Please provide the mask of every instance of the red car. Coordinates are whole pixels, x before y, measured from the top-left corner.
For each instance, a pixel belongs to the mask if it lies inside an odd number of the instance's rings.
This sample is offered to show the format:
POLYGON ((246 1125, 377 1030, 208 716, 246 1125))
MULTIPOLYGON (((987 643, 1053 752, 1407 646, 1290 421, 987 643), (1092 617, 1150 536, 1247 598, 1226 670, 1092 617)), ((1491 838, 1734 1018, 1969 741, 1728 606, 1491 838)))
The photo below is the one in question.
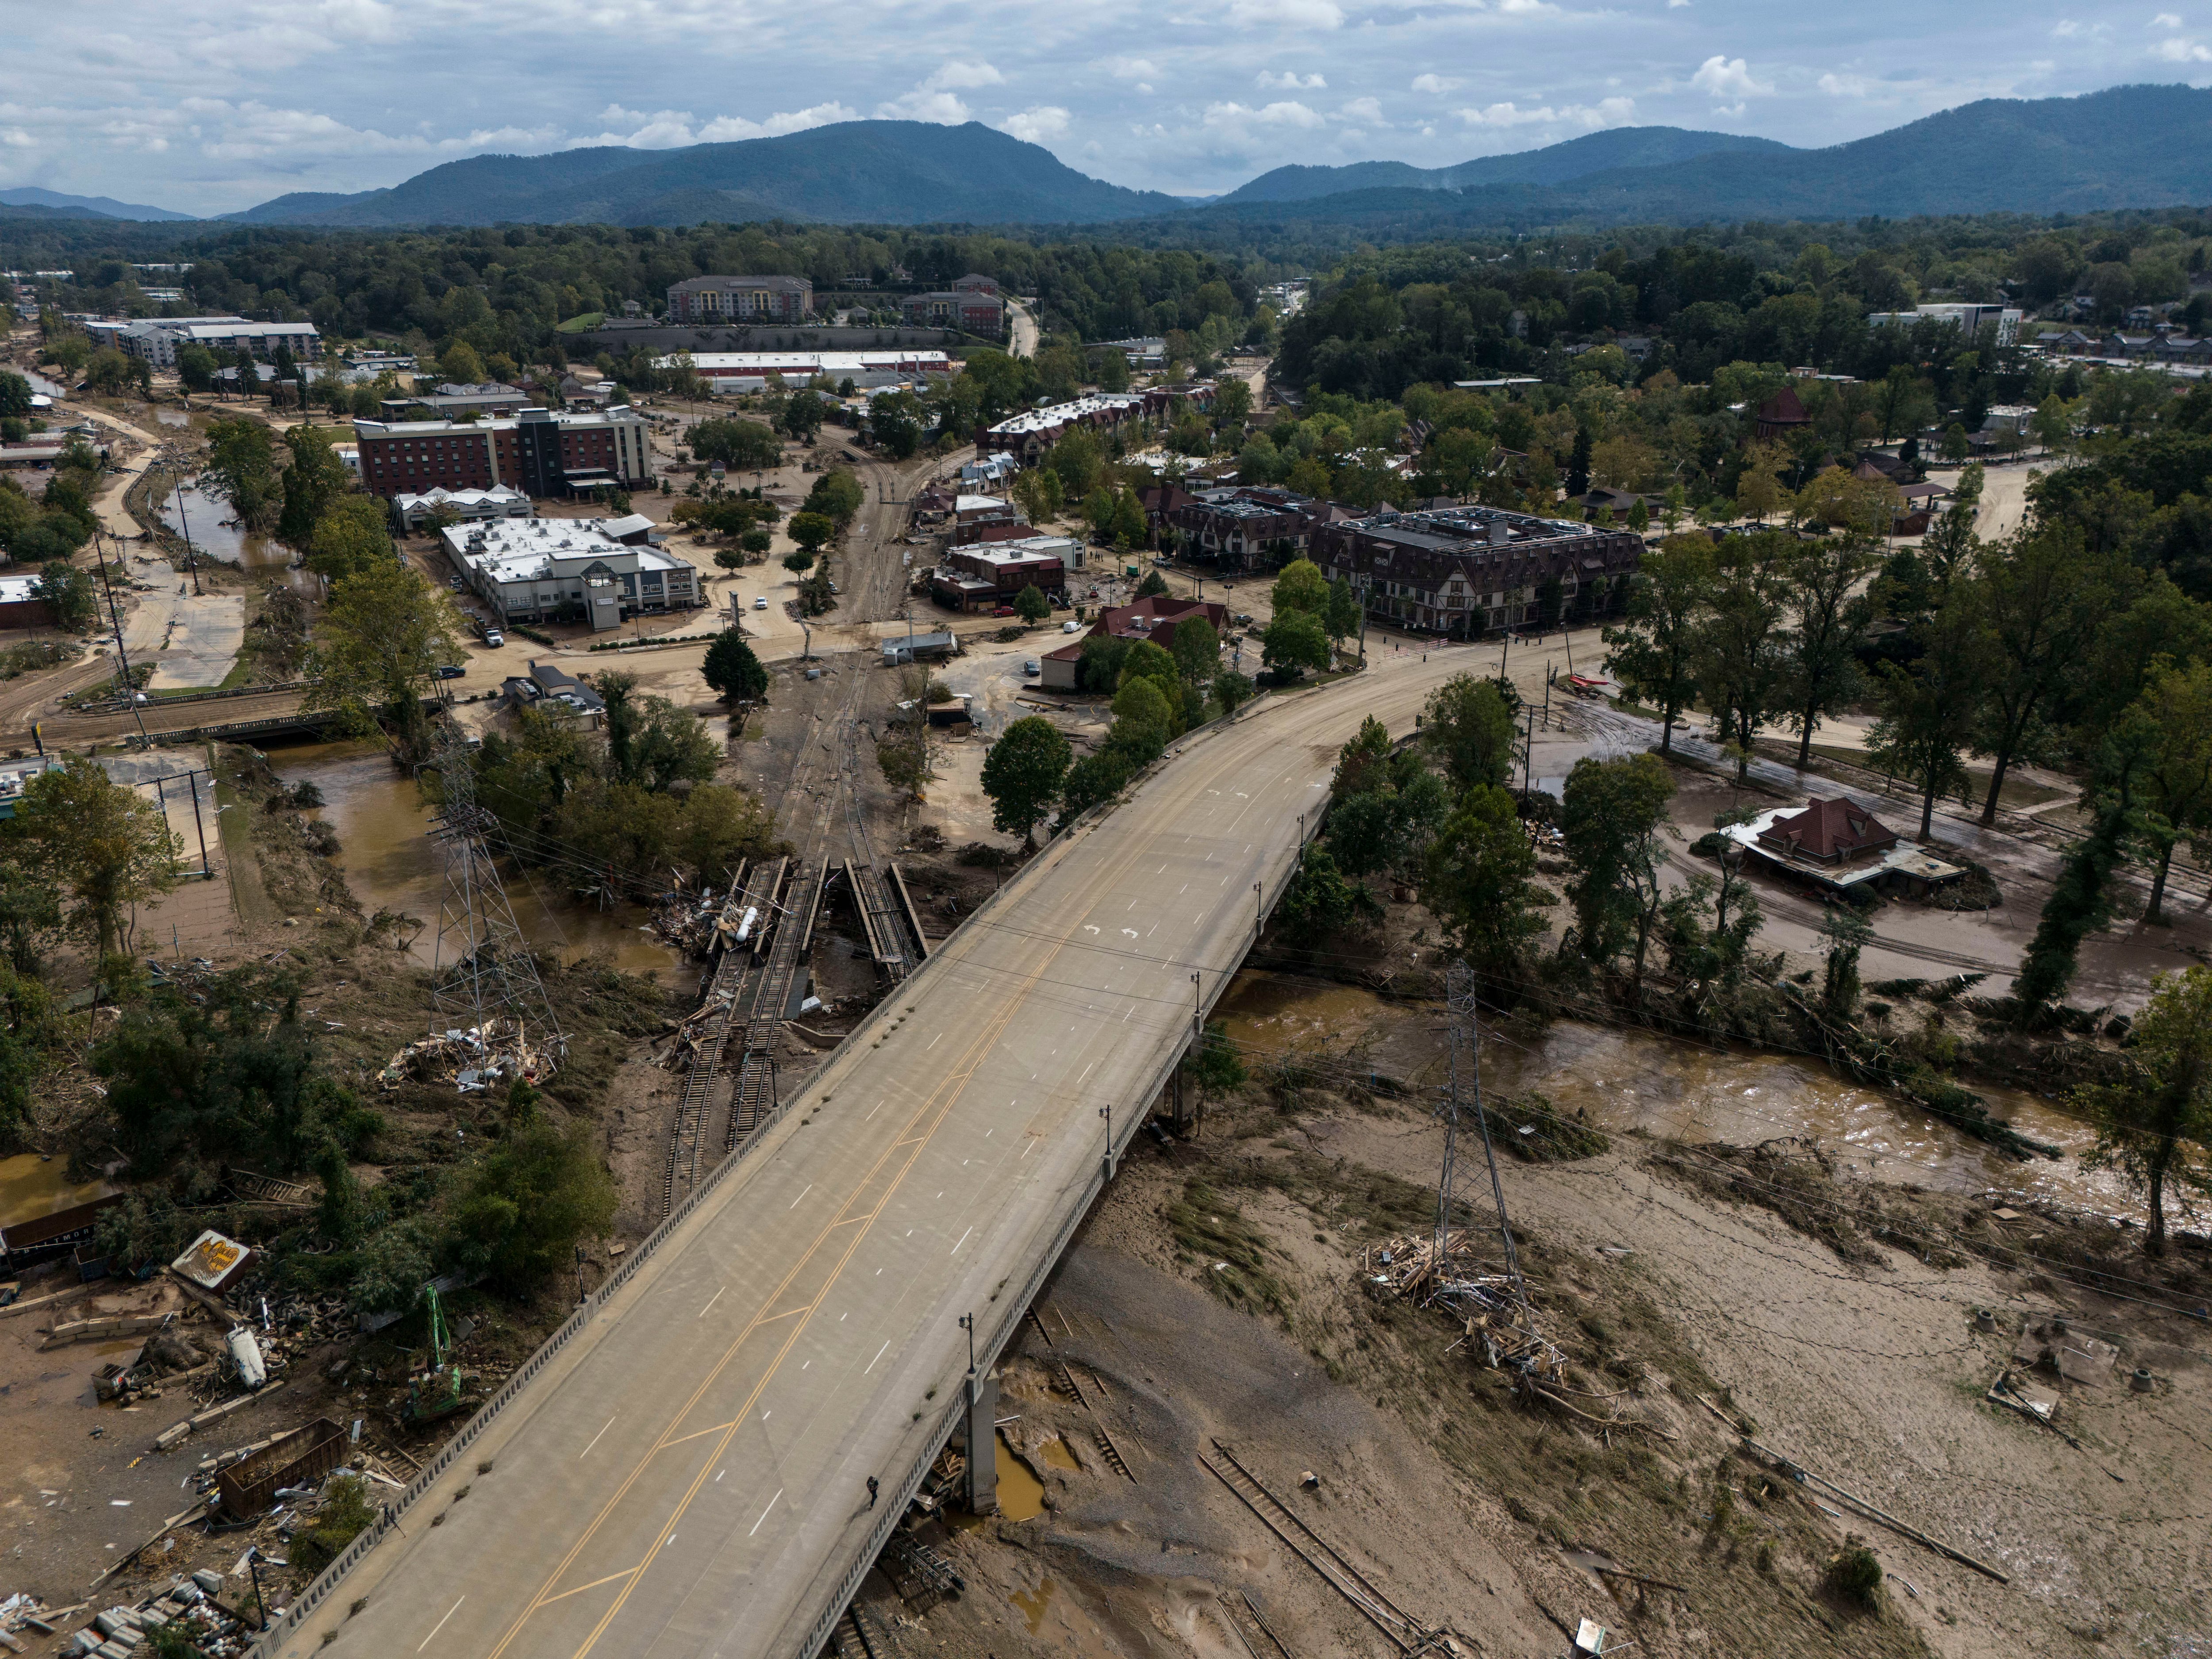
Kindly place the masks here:
POLYGON ((996 617, 1010 617, 1018 614, 1012 605, 1000 605, 991 614, 996 617))

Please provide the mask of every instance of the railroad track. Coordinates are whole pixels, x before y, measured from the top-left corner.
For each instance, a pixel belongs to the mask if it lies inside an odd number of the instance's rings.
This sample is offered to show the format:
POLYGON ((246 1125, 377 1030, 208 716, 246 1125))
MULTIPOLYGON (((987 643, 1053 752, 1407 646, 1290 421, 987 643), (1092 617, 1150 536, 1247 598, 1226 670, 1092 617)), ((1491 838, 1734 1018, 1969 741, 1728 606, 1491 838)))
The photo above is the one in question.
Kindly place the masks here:
POLYGON ((1200 1451, 1199 1460, 1302 1560, 1373 1624, 1402 1656, 1438 1649, 1443 1634, 1407 1614, 1316 1534, 1236 1458, 1230 1448, 1217 1438, 1212 1443, 1219 1462, 1200 1451))

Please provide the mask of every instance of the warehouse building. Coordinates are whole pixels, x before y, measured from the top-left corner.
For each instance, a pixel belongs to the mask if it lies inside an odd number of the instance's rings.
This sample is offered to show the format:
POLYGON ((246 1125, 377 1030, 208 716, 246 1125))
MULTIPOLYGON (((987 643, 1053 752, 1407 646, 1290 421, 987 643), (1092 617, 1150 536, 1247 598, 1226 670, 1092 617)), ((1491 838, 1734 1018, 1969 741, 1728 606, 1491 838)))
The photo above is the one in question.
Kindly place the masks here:
POLYGON ((927 375, 948 376, 958 367, 943 351, 886 348, 879 350, 830 351, 705 352, 660 357, 656 365, 665 370, 685 360, 712 391, 728 394, 763 391, 772 376, 793 388, 808 385, 819 376, 840 386, 849 379, 857 390, 871 390, 909 383, 927 375))

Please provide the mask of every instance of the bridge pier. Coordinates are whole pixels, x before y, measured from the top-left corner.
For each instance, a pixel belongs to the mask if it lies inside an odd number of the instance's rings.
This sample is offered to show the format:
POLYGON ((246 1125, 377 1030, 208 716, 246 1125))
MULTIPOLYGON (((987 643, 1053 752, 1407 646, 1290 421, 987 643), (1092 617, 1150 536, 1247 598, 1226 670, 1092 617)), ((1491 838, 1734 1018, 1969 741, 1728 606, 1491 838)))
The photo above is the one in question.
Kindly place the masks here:
POLYGON ((965 1376, 965 1500, 970 1513, 984 1516, 996 1512, 996 1438, 995 1419, 1000 1391, 994 1370, 981 1374, 971 1369, 965 1376))

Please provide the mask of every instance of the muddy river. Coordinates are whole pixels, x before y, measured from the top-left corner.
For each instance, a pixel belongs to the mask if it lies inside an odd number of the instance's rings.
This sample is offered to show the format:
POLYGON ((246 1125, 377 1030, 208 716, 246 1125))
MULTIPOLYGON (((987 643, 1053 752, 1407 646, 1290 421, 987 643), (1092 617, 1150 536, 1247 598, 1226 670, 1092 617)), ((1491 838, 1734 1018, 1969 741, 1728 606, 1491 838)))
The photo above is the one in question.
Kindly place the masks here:
MULTIPOLYGON (((342 848, 337 858, 353 891, 370 914, 384 907, 427 922, 411 951, 425 965, 432 961, 443 874, 442 848, 431 837, 429 815, 412 781, 393 766, 382 745, 367 741, 280 745, 267 751, 273 769, 287 784, 313 781, 325 803, 315 814, 332 824, 342 848)), ((605 911, 571 902, 557 872, 524 870, 504 863, 504 886, 518 925, 534 946, 565 956, 606 951, 623 971, 659 974, 664 984, 690 984, 696 974, 674 951, 642 929, 644 908, 626 903, 605 911)))
MULTIPOLYGON (((2064 1158, 2019 1163, 1887 1092, 1841 1077, 1820 1060, 1747 1050, 1708 1048, 1654 1035, 1560 1020, 1538 1032, 1484 1033, 1480 1076, 1488 1096, 1509 1118, 1510 1099, 1534 1091, 1609 1130, 1639 1128, 1679 1139, 1751 1144, 1778 1136, 1808 1136, 1856 1171, 1893 1182, 1916 1182, 1946 1190, 2044 1198, 2102 1213, 2141 1216, 2142 1208, 2109 1173, 2082 1170, 2078 1158, 2094 1139, 2087 1127, 2030 1093, 1978 1088, 1992 1111, 2034 1139, 2062 1147, 2064 1158)), ((1237 976, 1217 1012, 1254 1067, 1285 1051, 1329 1056, 1340 1066, 1372 1069, 1430 1088, 1444 1079, 1444 1014, 1440 1006, 1391 1003, 1356 987, 1248 969, 1237 976)))

